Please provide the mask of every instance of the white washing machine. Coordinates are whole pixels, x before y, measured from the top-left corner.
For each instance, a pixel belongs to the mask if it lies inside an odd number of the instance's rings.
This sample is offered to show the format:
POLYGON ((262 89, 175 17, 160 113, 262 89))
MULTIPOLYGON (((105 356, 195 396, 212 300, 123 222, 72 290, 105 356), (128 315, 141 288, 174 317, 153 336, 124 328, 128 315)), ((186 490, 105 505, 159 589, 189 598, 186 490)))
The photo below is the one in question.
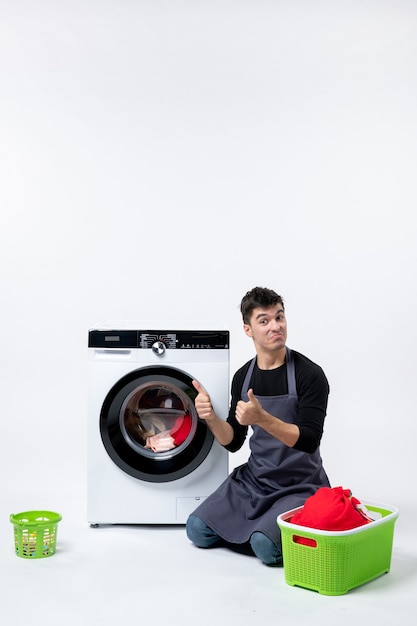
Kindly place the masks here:
POLYGON ((197 393, 192 384, 193 379, 198 380, 210 395, 215 412, 225 420, 228 412, 229 398, 229 333, 223 322, 105 321, 89 331, 88 468, 87 514, 90 525, 109 524, 184 524, 189 514, 224 481, 228 474, 228 453, 215 439, 204 421, 198 418, 194 404, 197 393))

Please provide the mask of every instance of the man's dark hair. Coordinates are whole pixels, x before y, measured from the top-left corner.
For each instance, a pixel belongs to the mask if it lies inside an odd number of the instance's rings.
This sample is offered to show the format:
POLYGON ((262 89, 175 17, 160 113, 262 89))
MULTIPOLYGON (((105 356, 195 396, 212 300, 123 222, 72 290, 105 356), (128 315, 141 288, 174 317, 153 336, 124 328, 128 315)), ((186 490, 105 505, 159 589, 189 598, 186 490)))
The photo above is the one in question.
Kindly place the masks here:
POLYGON ((240 309, 244 324, 249 324, 252 313, 255 308, 268 308, 280 304, 284 307, 284 303, 283 298, 274 291, 270 289, 261 287, 256 287, 246 293, 241 302, 240 309))

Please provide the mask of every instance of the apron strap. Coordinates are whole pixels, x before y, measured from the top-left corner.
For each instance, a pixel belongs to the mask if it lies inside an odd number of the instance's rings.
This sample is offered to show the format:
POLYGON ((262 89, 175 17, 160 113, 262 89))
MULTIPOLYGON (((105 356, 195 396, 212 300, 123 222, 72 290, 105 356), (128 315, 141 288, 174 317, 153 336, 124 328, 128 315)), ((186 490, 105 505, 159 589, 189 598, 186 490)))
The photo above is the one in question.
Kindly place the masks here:
POLYGON ((286 348, 286 361, 287 371, 288 393, 290 395, 297 396, 296 385, 295 371, 295 367, 293 358, 291 350, 288 348, 286 348))
POLYGON ((254 357, 251 362, 244 380, 242 387, 241 395, 241 399, 246 402, 248 401, 248 397, 247 394, 249 387, 250 382, 256 361, 256 357, 254 357))

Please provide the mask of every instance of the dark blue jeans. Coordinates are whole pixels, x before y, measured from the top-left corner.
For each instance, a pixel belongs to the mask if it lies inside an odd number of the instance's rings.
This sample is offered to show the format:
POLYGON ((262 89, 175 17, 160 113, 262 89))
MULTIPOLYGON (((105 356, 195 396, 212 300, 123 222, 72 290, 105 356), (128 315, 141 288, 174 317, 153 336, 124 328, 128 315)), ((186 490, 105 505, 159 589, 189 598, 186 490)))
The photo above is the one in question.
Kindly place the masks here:
MULTIPOLYGON (((187 536, 192 543, 201 548, 210 548, 222 545, 229 545, 225 541, 198 517, 194 515, 190 515, 187 521, 186 528, 187 536)), ((275 544, 271 539, 261 532, 254 532, 251 536, 249 542, 251 548, 254 554, 265 564, 269 566, 278 566, 282 565, 282 555, 280 547, 275 544)))

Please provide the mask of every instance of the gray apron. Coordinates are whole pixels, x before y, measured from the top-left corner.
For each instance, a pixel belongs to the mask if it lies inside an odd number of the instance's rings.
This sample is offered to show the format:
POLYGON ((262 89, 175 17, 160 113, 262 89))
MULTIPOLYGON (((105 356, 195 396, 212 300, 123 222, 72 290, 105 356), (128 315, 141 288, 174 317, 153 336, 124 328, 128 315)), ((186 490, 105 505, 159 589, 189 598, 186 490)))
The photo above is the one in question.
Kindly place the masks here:
MULTIPOLYGON (((193 512, 228 543, 240 544, 248 542, 253 532, 260 531, 269 537, 276 545, 280 545, 280 532, 277 522, 277 515, 301 505, 322 486, 330 486, 328 479, 323 467, 319 449, 311 454, 289 448, 255 424, 249 444, 251 452, 247 463, 235 468, 222 485, 193 512)), ((256 396, 265 410, 288 423, 298 424, 298 400, 296 389, 295 369, 291 352, 287 347, 286 356, 288 395, 256 396)), ((241 397, 243 401, 248 402, 247 393, 256 360, 254 357, 250 365, 242 387, 241 397)))

